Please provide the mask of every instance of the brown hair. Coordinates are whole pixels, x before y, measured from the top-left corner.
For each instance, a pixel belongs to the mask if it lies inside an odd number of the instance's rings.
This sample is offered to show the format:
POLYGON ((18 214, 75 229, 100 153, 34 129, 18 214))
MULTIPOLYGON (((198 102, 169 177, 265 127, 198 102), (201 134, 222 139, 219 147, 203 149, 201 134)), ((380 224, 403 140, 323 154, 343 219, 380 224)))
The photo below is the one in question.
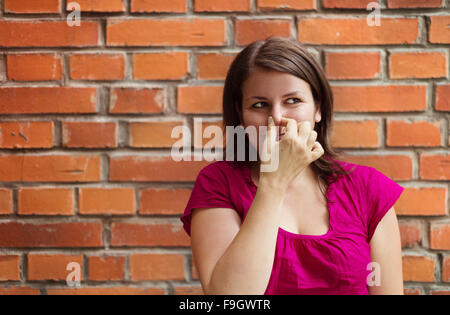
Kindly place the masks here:
MULTIPOLYGON (((341 152, 334 149, 329 142, 329 135, 331 131, 333 110, 333 96, 331 88, 324 72, 321 67, 314 58, 300 42, 294 38, 273 36, 263 40, 255 41, 247 46, 235 57, 228 71, 224 86, 223 97, 223 116, 224 134, 227 126, 237 127, 241 124, 242 102, 242 87, 244 82, 256 67, 289 73, 309 83, 314 98, 315 106, 320 106, 322 120, 314 126, 317 133, 317 140, 322 146, 325 154, 311 164, 312 168, 318 179, 323 194, 326 195, 327 186, 336 179, 338 175, 350 173, 345 170, 335 161, 341 152)), ((246 162, 250 166, 247 156, 249 149, 249 141, 246 135, 246 162)), ((226 149, 230 147, 227 145, 224 151, 224 161, 226 158, 226 149)), ((234 161, 236 161, 236 150, 234 150, 234 161)))

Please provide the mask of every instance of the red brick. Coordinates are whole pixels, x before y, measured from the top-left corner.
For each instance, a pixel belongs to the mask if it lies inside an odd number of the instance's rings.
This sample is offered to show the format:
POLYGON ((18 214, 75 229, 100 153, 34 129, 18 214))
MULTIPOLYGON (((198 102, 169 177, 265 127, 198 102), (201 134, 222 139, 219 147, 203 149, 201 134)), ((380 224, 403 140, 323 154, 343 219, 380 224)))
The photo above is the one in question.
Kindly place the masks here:
POLYGON ((125 73, 125 60, 124 55, 120 54, 78 54, 70 56, 70 78, 76 80, 120 80, 124 79, 125 73))
POLYGON ((376 2, 378 1, 370 0, 322 0, 322 6, 325 8, 329 8, 356 9, 367 9, 368 4, 372 2, 376 2))
POLYGON ((442 280, 444 282, 450 282, 450 256, 448 255, 443 255, 443 263, 442 280))
POLYGON ((388 8, 394 9, 397 8, 437 8, 442 7, 443 1, 444 0, 388 0, 388 8))
POLYGON ((430 225, 430 249, 450 250, 450 224, 448 223, 442 223, 432 222, 430 225))
POLYGON ((342 159, 348 162, 353 163, 364 165, 376 168, 376 169, 394 180, 408 180, 412 179, 412 161, 409 156, 397 155, 347 155, 342 159))
POLYGON ((163 295, 166 293, 164 289, 160 288, 146 287, 141 287, 117 286, 115 287, 92 287, 70 288, 62 288, 50 289, 50 288, 46 290, 48 295, 115 295, 113 296, 120 295, 163 295))
POLYGON ((83 280, 83 270, 82 255, 50 254, 29 254, 27 258, 28 258, 28 280, 66 280, 67 276, 74 270, 67 270, 67 266, 72 262, 80 264, 80 280, 83 280))
POLYGON ((426 180, 450 180, 450 156, 447 154, 428 154, 424 153, 420 155, 420 178, 426 180))
POLYGON ((117 147, 117 124, 114 122, 94 122, 63 122, 62 130, 63 136, 63 146, 71 148, 113 148, 117 147))
POLYGON ((136 202, 133 188, 99 188, 88 187, 84 188, 79 188, 79 214, 132 214, 136 212, 136 202))
POLYGON ((6 63, 5 59, 6 59, 5 55, 0 55, 0 82, 6 81, 6 63))
POLYGON ((0 181, 46 182, 91 182, 100 180, 100 158, 97 156, 71 156, 55 155, 41 156, 27 155, 23 156, 15 155, 0 156, 0 181))
POLYGON ((179 46, 221 46, 226 44, 225 24, 225 20, 221 19, 172 19, 158 20, 138 19, 126 20, 117 19, 113 20, 108 20, 107 27, 107 46, 150 46, 154 45, 159 46, 163 45, 168 46, 174 45, 179 46))
POLYGON ((131 5, 131 12, 163 13, 165 12, 170 13, 183 13, 187 12, 187 2, 184 0, 173 0, 169 1, 163 0, 132 0, 131 5))
POLYGON ((179 254, 134 254, 130 256, 130 276, 133 281, 144 281, 148 280, 152 281, 163 280, 185 280, 184 260, 184 256, 179 254))
POLYGON ((331 139, 331 143, 334 147, 349 148, 374 148, 379 147, 380 142, 378 136, 379 122, 375 120, 355 121, 345 120, 338 120, 334 122, 333 131, 331 139))
POLYGON ((163 148, 170 148, 180 139, 171 137, 173 131, 175 127, 180 126, 185 126, 185 122, 181 120, 176 121, 159 121, 149 122, 151 121, 143 122, 130 122, 129 126, 130 142, 130 147, 134 147, 163 148))
POLYGON ((284 10, 282 11, 289 10, 315 10, 316 8, 314 0, 306 0, 302 1, 292 0, 259 0, 257 3, 257 8, 262 11, 277 10, 284 10))
POLYGON ((8 79, 15 81, 45 81, 60 80, 62 77, 62 61, 60 56, 53 54, 8 54, 7 59, 8 79))
POLYGON ((447 76, 447 55, 443 52, 400 52, 396 53, 391 53, 389 60, 389 76, 394 79, 415 78, 442 78, 447 76))
POLYGON ((33 248, 56 247, 66 247, 70 248, 79 247, 103 247, 102 236, 102 224, 93 222, 81 222, 37 223, 11 222, 0 222, 0 235, 5 236, 0 239, 0 246, 10 248, 33 248))
POLYGON ((450 290, 431 290, 430 293, 432 295, 450 295, 450 290))
POLYGON ((166 215, 180 215, 182 214, 187 203, 191 193, 191 189, 158 189, 148 188, 140 191, 139 198, 140 201, 139 214, 166 215))
POLYGON ((437 147, 441 146, 442 138, 441 133, 442 121, 436 121, 416 120, 412 121, 402 120, 387 120, 387 137, 386 144, 390 146, 411 147, 409 146, 432 147, 437 147))
POLYGON ((263 40, 270 36, 274 36, 289 37, 291 25, 289 20, 279 20, 281 19, 273 20, 267 20, 269 19, 261 20, 249 19, 247 20, 237 20, 235 23, 235 35, 236 41, 238 45, 247 45, 252 42, 258 40, 263 40))
POLYGON ((125 268, 125 256, 88 256, 89 280, 94 281, 117 281, 124 280, 125 268))
POLYGON ((21 122, 13 121, 11 122, 4 122, 0 123, 0 148, 18 149, 27 148, 52 148, 54 143, 54 122, 41 122, 33 121, 21 122))
POLYGON ((31 14, 46 13, 59 13, 60 9, 60 0, 4 0, 4 7, 5 13, 15 13, 26 14, 33 13, 31 14))
POLYGON ((18 215, 74 215, 74 191, 70 188, 20 188, 18 192, 18 215))
POLYGON ((189 52, 165 52, 163 53, 157 53, 135 54, 133 58, 134 65, 133 68, 133 75, 134 79, 153 80, 181 80, 186 78, 189 73, 188 66, 189 52))
POLYGON ((426 97, 427 86, 423 85, 387 85, 385 86, 332 86, 333 93, 335 99, 334 104, 336 112, 398 112, 421 111, 425 111, 427 106, 426 97))
POLYGON ((251 8, 250 1, 248 0, 217 0, 213 1, 207 0, 196 0, 194 3, 194 11, 197 12, 249 12, 251 8))
POLYGON ((5 87, 0 89, 0 114, 48 114, 53 113, 57 114, 80 113, 97 113, 97 88, 57 87, 5 87))
POLYGON ((396 204, 396 211, 397 215, 423 215, 427 216, 438 215, 445 215, 447 207, 447 189, 444 187, 406 187, 396 204))
POLYGON ((0 215, 8 214, 12 214, 13 213, 13 209, 12 190, 4 188, 0 188, 0 215))
POLYGON ((403 293, 404 291, 404 295, 421 295, 422 290, 419 288, 404 288, 403 293))
POLYGON ((436 88, 436 92, 435 109, 438 111, 450 111, 450 84, 446 84, 448 85, 437 85, 436 88))
POLYGON ((435 282, 435 262, 434 258, 423 256, 403 256, 403 281, 426 282, 435 282))
POLYGON ((177 103, 178 113, 216 113, 218 114, 222 112, 222 102, 223 86, 178 86, 178 90, 177 97, 178 95, 177 103))
POLYGON ((17 20, 0 21, 0 46, 11 47, 78 47, 97 46, 99 39, 99 26, 98 22, 83 21, 80 26, 74 27, 69 26, 66 21, 18 21, 17 20))
POLYGON ((380 22, 380 26, 372 27, 368 25, 366 18, 359 19, 355 18, 349 19, 341 18, 337 19, 327 18, 306 18, 300 20, 298 24, 299 36, 299 41, 305 44, 351 45, 376 45, 399 44, 412 44, 417 42, 419 34, 418 18, 381 18, 380 22))
POLYGON ((39 295, 40 293, 41 292, 37 289, 29 287, 23 286, 18 286, 16 287, 0 287, 0 295, 39 295))
POLYGON ((21 280, 20 273, 20 255, 0 255, 0 281, 19 281, 21 280))
POLYGON ((163 246, 165 247, 190 246, 190 240, 184 231, 181 224, 165 223, 156 223, 148 224, 140 222, 113 222, 111 228, 111 246, 116 247, 142 247, 163 246))
POLYGON ((191 161, 174 161, 171 156, 119 156, 110 158, 110 176, 109 181, 128 181, 139 182, 143 181, 156 182, 174 182, 194 181, 200 170, 211 162, 204 161, 194 161, 193 156, 191 161))
MULTIPOLYGON (((422 237, 421 228, 419 224, 415 223, 399 222, 399 227, 401 239, 401 244, 402 248, 410 247, 414 247, 413 246, 421 243, 422 237)), ((395 211, 397 212, 398 206, 397 204, 396 207, 395 211)))
POLYGON ((204 295, 204 293, 201 286, 197 285, 189 286, 182 286, 176 285, 178 286, 174 286, 174 295, 204 295))
POLYGON ((450 15, 445 16, 430 16, 431 24, 429 28, 428 39, 430 43, 446 44, 450 44, 450 29, 448 26, 450 23, 450 15))
POLYGON ((226 77, 229 68, 236 55, 237 54, 215 53, 206 53, 202 54, 197 54, 197 79, 204 80, 224 80, 226 77))
POLYGON ((326 58, 326 65, 325 69, 327 78, 332 79, 371 79, 379 77, 381 70, 380 66, 381 56, 379 52, 327 52, 325 56, 326 58))
POLYGON ((162 113, 165 107, 165 90, 158 88, 115 88, 111 90, 109 113, 113 114, 136 113, 162 113))
MULTIPOLYGON (((123 0, 75 0, 80 6, 81 12, 124 12, 125 10, 123 0)), ((67 1, 67 5, 66 9, 71 11, 69 5, 70 1, 67 1)))

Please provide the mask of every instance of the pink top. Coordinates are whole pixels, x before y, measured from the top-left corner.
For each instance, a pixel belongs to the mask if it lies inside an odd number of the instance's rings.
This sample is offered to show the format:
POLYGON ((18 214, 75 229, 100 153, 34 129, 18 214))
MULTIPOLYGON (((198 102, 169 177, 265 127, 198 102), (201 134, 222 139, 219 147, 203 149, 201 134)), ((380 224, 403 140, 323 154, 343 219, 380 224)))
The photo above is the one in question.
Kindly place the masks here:
MULTIPOLYGON (((369 243, 378 223, 401 195, 403 188, 395 182, 374 168, 338 161, 346 169, 356 167, 348 176, 340 176, 335 182, 330 184, 327 190, 329 217, 329 231, 323 235, 305 235, 295 234, 279 228, 272 271, 265 293, 269 295, 280 294, 290 295, 299 294, 368 294, 367 278, 373 269, 367 268, 370 261, 370 248, 369 243)), ((252 180, 249 168, 242 162, 217 161, 210 164, 202 169, 197 178, 189 200, 181 219, 185 230, 190 237, 191 211, 196 208, 205 207, 221 207, 234 209, 239 215, 242 223, 253 201, 257 188, 252 180)))

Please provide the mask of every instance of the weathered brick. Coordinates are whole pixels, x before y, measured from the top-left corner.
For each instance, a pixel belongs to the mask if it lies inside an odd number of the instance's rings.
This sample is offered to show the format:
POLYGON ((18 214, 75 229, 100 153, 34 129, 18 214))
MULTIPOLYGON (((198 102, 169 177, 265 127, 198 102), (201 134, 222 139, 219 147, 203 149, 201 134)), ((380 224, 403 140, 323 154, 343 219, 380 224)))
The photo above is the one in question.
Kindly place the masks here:
POLYGON ((107 46, 169 46, 173 45, 182 46, 220 46, 224 45, 226 41, 225 26, 225 20, 221 19, 177 19, 157 20, 139 19, 125 20, 116 19, 107 21, 107 46))
POLYGON ((98 22, 85 21, 76 27, 69 26, 66 21, 20 21, 4 20, 0 22, 0 46, 11 47, 82 47, 97 46, 99 39, 99 26, 98 22))
POLYGON ((18 192, 18 214, 23 215, 74 215, 75 201, 73 188, 36 188, 20 188, 18 192))
POLYGON ((47 81, 60 80, 62 77, 62 60, 60 56, 53 54, 8 54, 6 60, 7 60, 8 78, 9 80, 18 81, 47 81))
POLYGON ((16 149, 29 148, 52 148, 54 145, 54 122, 22 121, 24 122, 11 121, 13 122, 0 122, 0 148, 16 149))
POLYGON ((298 38, 300 42, 307 44, 348 45, 378 45, 401 44, 413 44, 417 42, 419 35, 419 26, 417 18, 380 18, 380 26, 372 27, 368 25, 366 18, 354 18, 350 19, 342 18, 305 18, 298 21, 298 27, 299 33, 298 38))
POLYGON ((48 114, 53 113, 57 114, 80 113, 97 113, 97 88, 59 87, 4 87, 0 89, 0 114, 48 114))
POLYGON ((0 224, 0 235, 5 236, 0 239, 0 247, 18 248, 68 247, 66 248, 87 247, 103 247, 102 234, 102 224, 98 222, 74 222, 30 223, 3 221, 0 224))

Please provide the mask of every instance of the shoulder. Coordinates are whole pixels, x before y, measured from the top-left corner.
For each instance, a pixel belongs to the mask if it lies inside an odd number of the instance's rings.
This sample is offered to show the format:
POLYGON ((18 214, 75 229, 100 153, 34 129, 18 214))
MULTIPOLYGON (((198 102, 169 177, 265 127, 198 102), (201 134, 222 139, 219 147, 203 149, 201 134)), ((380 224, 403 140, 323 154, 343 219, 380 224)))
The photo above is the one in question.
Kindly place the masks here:
POLYGON ((344 175, 346 176, 341 176, 342 179, 347 180, 354 182, 362 182, 360 183, 366 182, 372 176, 374 172, 378 172, 375 168, 368 166, 348 162, 340 160, 334 160, 335 163, 341 166, 341 168, 347 172, 348 173, 344 175))
POLYGON ((199 175, 206 176, 210 176, 222 178, 226 178, 233 174, 234 173, 241 171, 242 166, 238 163, 236 163, 228 161, 215 161, 202 168, 199 173, 199 175))
POLYGON ((211 183, 221 184, 223 186, 233 186, 233 182, 234 183, 245 177, 244 166, 242 163, 230 161, 215 161, 202 168, 198 174, 196 182, 201 182, 205 181, 211 183))

